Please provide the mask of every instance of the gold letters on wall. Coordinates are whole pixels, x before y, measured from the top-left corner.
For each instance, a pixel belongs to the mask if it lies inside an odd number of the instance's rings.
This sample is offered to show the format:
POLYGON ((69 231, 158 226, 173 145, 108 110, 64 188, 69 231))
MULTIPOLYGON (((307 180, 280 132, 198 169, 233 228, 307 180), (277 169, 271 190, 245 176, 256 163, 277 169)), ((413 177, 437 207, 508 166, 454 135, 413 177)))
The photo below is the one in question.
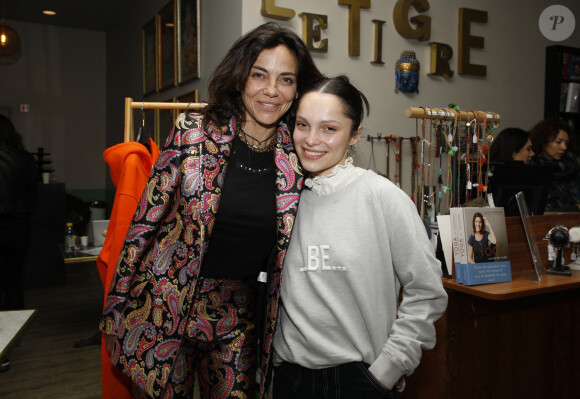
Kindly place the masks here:
POLYGON ((321 40, 321 30, 326 29, 327 27, 327 16, 323 15, 307 13, 300 13, 299 15, 302 19, 302 37, 307 47, 311 52, 324 53, 328 52, 328 39, 321 40), (322 43, 318 47, 314 47, 314 41, 322 43), (313 21, 317 21, 317 25, 315 27, 313 21))
POLYGON ((275 6, 275 0, 262 0, 261 14, 262 16, 279 20, 289 20, 295 16, 295 11, 291 9, 280 7, 275 6))
POLYGON ((459 37, 458 43, 459 47, 458 56, 458 73, 460 74, 480 76, 486 76, 486 66, 473 64, 470 63, 470 48, 475 48, 484 49, 484 38, 479 36, 471 36, 470 27, 471 22, 487 23, 487 12, 483 11, 465 8, 459 8, 459 37))
POLYGON ((430 76, 442 76, 446 78, 451 78, 455 72, 451 70, 449 62, 453 55, 453 49, 448 45, 443 43, 433 42, 429 42, 430 50, 430 72, 427 74, 430 76))
POLYGON ((373 19, 372 21, 375 25, 375 33, 374 58, 371 64, 385 64, 382 60, 382 36, 384 21, 373 19))
POLYGON ((348 38, 348 50, 350 56, 360 56, 360 8, 370 8, 371 4, 370 0, 338 0, 338 5, 345 5, 349 6, 349 21, 348 25, 349 29, 348 38))
MULTIPOLYGON (((457 72, 462 75, 486 76, 487 70, 486 65, 470 64, 470 48, 484 49, 484 37, 471 35, 471 22, 487 23, 487 12, 479 10, 460 8, 459 13, 457 72)), ((419 15, 409 18, 409 13, 411 6, 419 13, 429 10, 430 6, 428 0, 397 0, 393 9, 393 20, 395 29, 404 38, 425 41, 430 39, 431 17, 423 15, 419 15)), ((302 20, 302 38, 309 50, 318 53, 328 53, 328 39, 322 39, 322 31, 328 27, 328 16, 304 12, 298 15, 302 20)), ((360 25, 361 19, 360 10, 371 8, 371 0, 337 0, 338 5, 344 5, 349 7, 348 33, 348 52, 350 56, 360 56, 360 25)), ((429 75, 450 78, 455 74, 449 63, 453 56, 453 49, 447 44, 435 42, 429 42, 431 57, 429 75)), ((279 20, 289 20, 297 14, 293 9, 276 6, 275 0, 262 0, 261 16, 279 20)), ((384 21, 373 18, 372 22, 375 26, 374 43, 374 57, 370 64, 384 64, 382 57, 382 41, 384 21)))
POLYGON ((395 5, 393 12, 393 19, 395 28, 402 37, 410 39, 417 39, 421 41, 429 40, 430 34, 431 18, 427 16, 415 16, 409 19, 408 15, 410 7, 413 6, 417 12, 427 11, 430 7, 430 6, 427 0, 398 0, 395 5), (409 21, 417 25, 416 30, 410 25, 409 21))

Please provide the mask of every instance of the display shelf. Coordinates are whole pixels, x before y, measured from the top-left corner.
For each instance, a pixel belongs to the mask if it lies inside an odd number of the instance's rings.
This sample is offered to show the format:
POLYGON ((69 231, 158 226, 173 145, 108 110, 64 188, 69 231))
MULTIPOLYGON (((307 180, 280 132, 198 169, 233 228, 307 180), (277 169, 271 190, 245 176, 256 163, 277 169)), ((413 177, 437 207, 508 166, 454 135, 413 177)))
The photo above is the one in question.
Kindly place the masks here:
MULTIPOLYGON (((573 113, 566 110, 568 101, 568 92, 570 88, 580 85, 580 66, 575 67, 576 64, 580 65, 580 48, 576 48, 558 45, 553 45, 546 48, 545 72, 545 87, 544 118, 549 119, 557 119, 565 123, 573 128, 577 136, 580 134, 580 112, 579 105, 575 105, 573 113)), ((580 150, 580 140, 576 140, 575 150, 580 150)))
POLYGON ((580 271, 572 271, 572 276, 570 277, 544 274, 541 282, 532 279, 533 270, 528 277, 518 276, 510 282, 490 284, 475 286, 467 286, 458 283, 453 279, 443 279, 443 284, 445 288, 487 299, 494 300, 505 300, 546 293, 567 290, 576 288, 580 288, 580 271))
MULTIPOLYGON (((503 300, 577 288, 580 288, 580 271, 572 271, 572 277, 543 274, 541 281, 537 281, 530 250, 525 235, 522 222, 520 217, 506 217, 506 223, 508 238, 508 243, 512 273, 512 282, 490 284, 474 286, 466 286, 456 282, 454 276, 450 279, 442 279, 445 288, 483 298, 494 300, 503 300)), ((529 216, 534 231, 535 239, 544 269, 549 265, 547 248, 548 244, 544 237, 553 226, 561 224, 569 228, 580 224, 580 213, 552 213, 544 215, 529 216)), ((569 250, 565 251, 565 255, 569 257, 569 250)))

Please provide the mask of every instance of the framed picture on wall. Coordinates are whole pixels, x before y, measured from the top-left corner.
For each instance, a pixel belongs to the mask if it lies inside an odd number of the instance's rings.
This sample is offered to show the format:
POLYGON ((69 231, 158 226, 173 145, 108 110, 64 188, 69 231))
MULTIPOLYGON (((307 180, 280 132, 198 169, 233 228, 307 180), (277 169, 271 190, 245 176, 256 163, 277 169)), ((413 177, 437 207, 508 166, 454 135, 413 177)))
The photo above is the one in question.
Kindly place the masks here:
POLYGON ((175 2, 172 0, 161 10, 157 16, 158 20, 158 39, 158 74, 159 90, 163 90, 176 85, 176 73, 175 68, 176 52, 175 44, 176 40, 175 17, 175 2))
POLYGON ((177 14, 177 83, 181 84, 200 77, 200 11, 199 0, 176 0, 177 14))
POLYGON ((157 30, 156 26, 157 18, 152 18, 142 29, 142 64, 143 86, 143 94, 147 95, 157 91, 157 58, 156 54, 157 48, 157 30))

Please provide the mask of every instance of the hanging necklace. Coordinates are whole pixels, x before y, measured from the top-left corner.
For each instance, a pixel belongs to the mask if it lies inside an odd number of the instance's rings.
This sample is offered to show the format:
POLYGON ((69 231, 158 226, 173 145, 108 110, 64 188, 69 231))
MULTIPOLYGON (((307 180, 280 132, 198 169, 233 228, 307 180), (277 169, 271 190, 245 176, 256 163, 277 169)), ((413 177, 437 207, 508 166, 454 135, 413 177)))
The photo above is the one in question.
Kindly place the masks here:
MULTIPOLYGON (((461 162, 462 158, 461 153, 462 148, 461 125, 462 124, 458 124, 457 129, 457 152, 456 159, 457 163, 456 170, 457 173, 456 178, 456 188, 455 192, 456 196, 456 206, 459 207, 461 206, 461 162)), ((465 131, 467 135, 467 131, 465 130, 465 131)))
POLYGON ((472 167, 471 163, 473 159, 473 153, 475 146, 476 141, 472 140, 474 139, 470 137, 470 129, 471 123, 469 120, 469 111, 467 111, 467 120, 465 129, 466 133, 466 145, 465 172, 465 201, 467 202, 471 200, 471 194, 473 186, 472 177, 472 167))
POLYGON ((437 181, 438 191, 438 197, 437 199, 438 205, 436 205, 436 211, 438 215, 441 213, 442 195, 443 180, 442 175, 442 144, 439 138, 441 134, 444 134, 443 122, 440 120, 439 126, 439 130, 437 135, 438 139, 438 143, 437 143, 439 150, 438 154, 439 158, 439 169, 437 181))
POLYGON ((480 134, 479 121, 480 116, 478 111, 474 111, 475 119, 475 124, 473 128, 474 134, 473 139, 475 147, 474 146, 474 151, 478 151, 474 154, 476 157, 475 159, 477 168, 476 172, 477 186, 477 198, 481 198, 483 194, 484 188, 482 178, 482 164, 483 158, 482 143, 480 143, 479 134, 480 134))
POLYGON ((432 158, 432 154, 434 146, 433 145, 433 119, 430 119, 429 139, 428 146, 428 152, 427 175, 427 186, 428 188, 426 201, 427 205, 427 208, 432 210, 431 215, 434 216, 434 190, 431 184, 431 178, 432 170, 431 166, 432 158))
POLYGON ((252 136, 246 133, 239 124, 237 127, 237 134, 240 139, 252 150, 256 152, 265 152, 270 151, 274 148, 276 143, 275 140, 271 140, 276 133, 276 128, 270 136, 263 140, 259 140, 252 136), (253 144, 247 139, 251 139, 258 144, 253 144))
POLYGON ((418 147, 417 149, 418 143, 418 121, 416 118, 416 136, 411 138, 412 161, 412 176, 411 180, 412 184, 411 191, 412 195, 411 198, 419 210, 419 203, 415 200, 417 187, 418 169, 418 147))
POLYGON ((447 203, 446 212, 451 208, 453 200, 453 188, 452 165, 452 161, 453 157, 458 149, 458 147, 454 147, 453 145, 458 127, 459 110, 449 109, 449 111, 453 113, 454 118, 454 122, 450 122, 451 126, 447 135, 444 135, 445 140, 448 145, 448 165, 447 182, 447 186, 444 186, 444 191, 448 193, 447 199, 447 203))
POLYGON ((395 146, 395 176, 394 174, 395 183, 400 189, 401 185, 400 180, 401 182, 400 175, 402 170, 401 163, 402 165, 401 158, 402 152, 401 154, 402 138, 400 137, 396 137, 395 146))
POLYGON ((385 141, 387 145, 386 158, 386 178, 390 180, 390 137, 385 137, 385 141))
POLYGON ((427 108, 423 107, 423 111, 424 113, 422 121, 422 128, 421 147, 420 163, 421 171, 420 186, 418 192, 418 197, 420 201, 420 211, 421 219, 423 219, 425 215, 425 192, 424 194, 425 186, 425 155, 426 135, 426 131, 427 115, 428 111, 427 108))

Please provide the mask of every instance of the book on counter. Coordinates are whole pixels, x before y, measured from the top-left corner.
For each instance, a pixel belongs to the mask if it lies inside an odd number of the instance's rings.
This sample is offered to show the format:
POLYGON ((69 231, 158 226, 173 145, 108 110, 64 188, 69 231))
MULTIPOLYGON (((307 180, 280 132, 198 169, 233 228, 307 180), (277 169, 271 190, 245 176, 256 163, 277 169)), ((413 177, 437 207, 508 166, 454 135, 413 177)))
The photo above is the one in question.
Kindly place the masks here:
POLYGON ((511 281, 511 265, 509 259, 509 251, 505 216, 503 207, 456 207, 450 209, 453 251, 456 282, 466 285, 477 285, 511 281))

